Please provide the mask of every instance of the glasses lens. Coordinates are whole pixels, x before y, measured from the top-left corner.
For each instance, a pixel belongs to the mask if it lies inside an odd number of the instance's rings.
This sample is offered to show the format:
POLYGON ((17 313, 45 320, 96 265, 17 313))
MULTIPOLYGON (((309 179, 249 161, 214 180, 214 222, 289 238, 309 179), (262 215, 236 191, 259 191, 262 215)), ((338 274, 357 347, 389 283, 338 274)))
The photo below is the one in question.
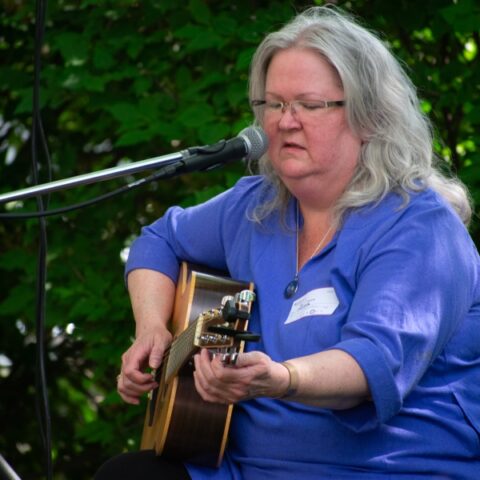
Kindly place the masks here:
POLYGON ((287 110, 298 120, 305 122, 317 120, 325 109, 332 107, 338 107, 343 105, 343 101, 304 100, 298 100, 290 102, 270 101, 256 101, 252 102, 252 106, 257 116, 263 118, 267 121, 277 121, 285 114, 287 110))

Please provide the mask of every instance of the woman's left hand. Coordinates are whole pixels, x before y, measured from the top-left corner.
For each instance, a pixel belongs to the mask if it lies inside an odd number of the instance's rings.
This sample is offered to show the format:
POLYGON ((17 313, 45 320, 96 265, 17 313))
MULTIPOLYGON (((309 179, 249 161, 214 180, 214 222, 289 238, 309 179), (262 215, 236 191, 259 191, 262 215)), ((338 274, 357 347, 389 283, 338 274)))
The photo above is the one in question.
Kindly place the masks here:
POLYGON ((227 404, 234 403, 255 397, 280 397, 286 392, 289 386, 290 378, 287 368, 280 363, 274 361, 264 353, 256 351, 239 354, 235 365, 223 365, 220 354, 211 358, 208 350, 204 349, 194 357, 195 368, 194 377, 196 389, 204 401, 227 404))

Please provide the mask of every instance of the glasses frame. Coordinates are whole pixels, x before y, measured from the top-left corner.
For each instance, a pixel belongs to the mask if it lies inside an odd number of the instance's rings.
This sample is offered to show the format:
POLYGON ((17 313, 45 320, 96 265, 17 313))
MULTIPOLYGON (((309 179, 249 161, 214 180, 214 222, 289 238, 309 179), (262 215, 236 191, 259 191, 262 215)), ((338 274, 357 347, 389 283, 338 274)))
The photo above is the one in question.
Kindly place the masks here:
POLYGON ((331 100, 327 101, 323 100, 295 100, 288 102, 276 100, 274 101, 270 101, 257 99, 250 102, 251 107, 254 109, 258 107, 266 106, 271 103, 279 104, 280 107, 278 111, 273 109, 272 113, 280 113, 283 115, 288 109, 293 116, 299 112, 295 108, 295 104, 310 103, 315 104, 321 109, 344 106, 346 102, 345 100, 331 100))

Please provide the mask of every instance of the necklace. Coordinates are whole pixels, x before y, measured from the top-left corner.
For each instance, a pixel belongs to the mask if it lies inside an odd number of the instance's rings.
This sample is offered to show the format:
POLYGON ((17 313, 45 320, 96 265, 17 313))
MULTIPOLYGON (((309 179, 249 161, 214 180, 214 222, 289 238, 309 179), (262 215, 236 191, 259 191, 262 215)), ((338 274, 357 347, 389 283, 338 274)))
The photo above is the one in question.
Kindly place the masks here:
MULTIPOLYGON (((284 294, 285 298, 290 298, 297 292, 299 284, 299 219, 298 204, 297 202, 296 221, 296 268, 295 275, 292 281, 289 282, 285 289, 284 294)), ((313 253, 309 258, 307 262, 311 260, 320 250, 324 242, 330 233, 334 225, 331 225, 325 234, 317 245, 313 253)))

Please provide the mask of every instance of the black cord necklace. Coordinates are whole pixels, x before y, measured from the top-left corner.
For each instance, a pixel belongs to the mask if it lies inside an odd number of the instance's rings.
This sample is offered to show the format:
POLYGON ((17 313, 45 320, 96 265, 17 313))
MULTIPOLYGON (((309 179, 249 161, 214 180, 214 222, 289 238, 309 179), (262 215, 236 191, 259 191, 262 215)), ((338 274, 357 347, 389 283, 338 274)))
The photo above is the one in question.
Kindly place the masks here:
MULTIPOLYGON (((293 279, 288 283, 284 291, 284 295, 287 299, 292 297, 298 290, 299 284, 299 209, 297 201, 296 212, 296 266, 295 275, 293 279)), ((318 244, 308 261, 312 259, 320 250, 323 244, 333 228, 332 224, 327 231, 318 244)))

